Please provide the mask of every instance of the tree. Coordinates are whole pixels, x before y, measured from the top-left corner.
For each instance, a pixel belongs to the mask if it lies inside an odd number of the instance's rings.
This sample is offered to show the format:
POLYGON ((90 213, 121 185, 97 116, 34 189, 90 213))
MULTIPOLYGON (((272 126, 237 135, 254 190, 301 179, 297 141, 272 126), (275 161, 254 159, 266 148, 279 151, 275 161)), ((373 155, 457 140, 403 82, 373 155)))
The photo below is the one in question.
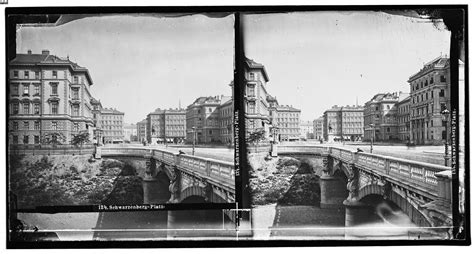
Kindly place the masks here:
POLYGON ((67 141, 65 135, 59 132, 50 132, 44 134, 42 139, 42 143, 45 144, 60 145, 67 141))
POLYGON ((90 136, 88 132, 86 131, 82 131, 78 134, 73 136, 72 141, 71 139, 71 144, 77 147, 80 146, 82 149, 83 144, 85 143, 89 143, 90 141, 90 136))
POLYGON ((259 129, 249 134, 248 141, 254 144, 255 144, 255 151, 257 154, 258 144, 259 142, 265 139, 265 130, 263 129, 259 129))

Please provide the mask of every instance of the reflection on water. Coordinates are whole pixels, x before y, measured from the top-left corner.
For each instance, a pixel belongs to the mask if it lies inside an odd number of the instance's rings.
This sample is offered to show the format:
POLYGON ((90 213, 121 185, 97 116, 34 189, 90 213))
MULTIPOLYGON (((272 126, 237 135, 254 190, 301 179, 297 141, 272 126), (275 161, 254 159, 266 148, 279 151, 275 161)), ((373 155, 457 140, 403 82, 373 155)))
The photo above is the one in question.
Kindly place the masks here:
POLYGON ((391 204, 386 201, 383 201, 374 206, 372 215, 368 217, 368 222, 351 228, 346 228, 346 238, 377 239, 400 240, 410 240, 417 239, 421 240, 434 239, 444 239, 447 235, 436 231, 432 228, 420 227, 413 223, 405 213, 399 209, 395 208, 391 204))

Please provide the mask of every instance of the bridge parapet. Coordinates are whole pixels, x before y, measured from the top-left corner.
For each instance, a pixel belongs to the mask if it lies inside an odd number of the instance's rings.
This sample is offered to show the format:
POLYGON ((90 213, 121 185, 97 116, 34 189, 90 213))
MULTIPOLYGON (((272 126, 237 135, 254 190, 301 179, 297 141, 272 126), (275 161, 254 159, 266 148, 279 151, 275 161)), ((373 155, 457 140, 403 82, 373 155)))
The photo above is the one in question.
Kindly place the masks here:
POLYGON ((208 189, 213 189, 214 193, 222 196, 224 200, 232 200, 235 196, 235 182, 234 165, 233 163, 184 154, 180 154, 156 148, 149 148, 111 147, 101 147, 100 151, 103 157, 111 157, 118 156, 143 158, 147 160, 147 168, 146 173, 147 179, 154 176, 158 172, 151 172, 155 169, 160 168, 153 165, 159 162, 165 165, 165 172, 168 176, 170 180, 170 191, 172 195, 171 202, 179 202, 180 198, 180 189, 185 189, 190 186, 180 183, 183 178, 180 176, 184 175, 188 178, 194 179, 190 183, 195 184, 208 185, 208 189))

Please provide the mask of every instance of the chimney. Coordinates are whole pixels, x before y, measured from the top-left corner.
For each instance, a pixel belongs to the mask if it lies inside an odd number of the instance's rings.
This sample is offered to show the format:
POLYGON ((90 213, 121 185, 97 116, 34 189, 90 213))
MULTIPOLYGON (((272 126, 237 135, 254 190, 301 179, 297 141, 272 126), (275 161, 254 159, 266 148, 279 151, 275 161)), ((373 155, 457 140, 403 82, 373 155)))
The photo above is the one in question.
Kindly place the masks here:
POLYGON ((29 55, 33 54, 32 53, 32 50, 28 50, 27 53, 29 55))
POLYGON ((42 50, 42 55, 49 55, 50 53, 50 51, 48 50, 42 50))

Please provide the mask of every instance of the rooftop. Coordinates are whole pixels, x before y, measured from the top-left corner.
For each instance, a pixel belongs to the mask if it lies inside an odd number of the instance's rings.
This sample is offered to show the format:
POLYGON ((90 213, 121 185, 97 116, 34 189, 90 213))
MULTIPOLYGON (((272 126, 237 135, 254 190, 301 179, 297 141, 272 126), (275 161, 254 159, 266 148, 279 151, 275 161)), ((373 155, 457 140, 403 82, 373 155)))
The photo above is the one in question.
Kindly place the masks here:
POLYGON ((124 115, 124 112, 122 112, 115 109, 117 108, 104 108, 101 110, 101 114, 119 114, 124 115))
POLYGON ((269 78, 265 68, 263 64, 258 63, 251 59, 247 58, 246 57, 246 61, 245 61, 248 67, 248 68, 253 69, 261 69, 262 72, 264 76, 266 82, 270 81, 269 80, 269 78))
POLYGON ((416 73, 410 76, 408 82, 409 82, 430 71, 436 69, 442 69, 448 67, 449 67, 449 57, 446 56, 448 55, 443 55, 445 56, 440 56, 429 62, 423 65, 423 67, 416 73))
POLYGON ((33 54, 30 49, 26 54, 18 53, 14 59, 10 61, 10 65, 49 65, 47 66, 56 65, 61 65, 68 66, 72 71, 81 72, 85 72, 91 86, 93 83, 87 68, 80 66, 76 63, 70 60, 68 56, 64 58, 59 57, 54 55, 51 55, 49 50, 43 50, 41 54, 33 54))

